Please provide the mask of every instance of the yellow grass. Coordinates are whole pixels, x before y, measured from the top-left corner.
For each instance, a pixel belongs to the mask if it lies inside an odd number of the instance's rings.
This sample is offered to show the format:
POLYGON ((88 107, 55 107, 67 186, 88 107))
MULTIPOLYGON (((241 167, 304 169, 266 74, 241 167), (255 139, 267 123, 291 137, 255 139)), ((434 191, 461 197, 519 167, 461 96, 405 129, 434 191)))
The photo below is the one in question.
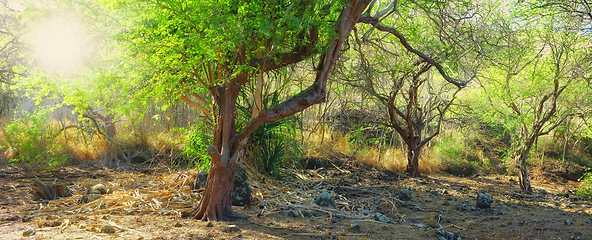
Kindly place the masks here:
MULTIPOLYGON (((315 156, 320 156, 330 158, 336 156, 351 156, 361 163, 374 167, 381 168, 402 173, 406 171, 407 163, 407 155, 406 150, 402 147, 391 147, 385 146, 380 148, 371 146, 367 146, 362 143, 353 143, 349 140, 348 136, 341 133, 333 132, 326 128, 320 128, 316 131, 308 134, 309 138, 307 143, 308 149, 308 155, 315 156)), ((443 168, 442 163, 436 158, 433 150, 429 148, 424 148, 419 159, 419 169, 422 174, 438 172, 443 168)))

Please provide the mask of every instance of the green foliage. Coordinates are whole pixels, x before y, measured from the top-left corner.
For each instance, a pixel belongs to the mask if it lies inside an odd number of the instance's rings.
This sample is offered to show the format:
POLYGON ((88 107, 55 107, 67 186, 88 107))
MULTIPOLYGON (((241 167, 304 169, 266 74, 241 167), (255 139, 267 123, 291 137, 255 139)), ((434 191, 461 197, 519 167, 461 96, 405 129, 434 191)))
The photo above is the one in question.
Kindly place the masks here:
POLYGON ((197 123, 193 131, 190 131, 187 136, 187 140, 182 153, 185 156, 189 159, 190 166, 199 169, 201 172, 208 173, 210 169, 211 157, 208 153, 207 148, 213 142, 213 138, 211 134, 210 135, 211 131, 207 131, 209 125, 212 125, 207 121, 202 121, 201 122, 199 118, 196 122, 197 123))
POLYGON ((479 172, 488 172, 492 170, 492 166, 491 161, 488 157, 484 156, 483 150, 479 147, 472 146, 466 143, 462 136, 450 136, 437 143, 434 147, 441 162, 443 163, 445 171, 451 174, 464 177, 473 175, 479 172))
POLYGON ((588 198, 592 198, 592 173, 591 169, 588 169, 588 172, 583 175, 579 180, 581 183, 581 185, 576 194, 581 197, 588 198))
POLYGON ((49 167, 51 168, 61 164, 66 163, 68 159, 63 151, 63 146, 55 141, 55 137, 59 132, 52 130, 47 123, 47 118, 49 114, 49 110, 45 109, 31 113, 28 117, 18 119, 9 124, 4 127, 4 132, 6 143, 0 146, 15 154, 9 161, 12 164, 24 164, 29 167, 43 169, 49 167))
MULTIPOLYGON (((292 116, 275 122, 266 123, 259 127, 251 136, 251 148, 258 163, 261 167, 261 172, 280 180, 289 175, 284 169, 291 159, 294 167, 299 167, 299 161, 303 155, 301 144, 297 139, 302 139, 302 121, 296 116, 292 116)), ((264 108, 276 105, 279 101, 279 92, 275 92, 264 99, 264 108)), ((245 115, 249 116, 250 110, 245 108, 239 108, 245 115)))

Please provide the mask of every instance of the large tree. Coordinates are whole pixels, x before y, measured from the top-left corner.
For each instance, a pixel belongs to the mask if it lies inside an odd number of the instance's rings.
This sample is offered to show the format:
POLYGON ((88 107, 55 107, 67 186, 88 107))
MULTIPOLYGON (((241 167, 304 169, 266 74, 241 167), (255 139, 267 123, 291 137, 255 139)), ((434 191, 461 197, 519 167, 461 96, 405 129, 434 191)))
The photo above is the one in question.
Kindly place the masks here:
MULTIPOLYGON (((191 100, 192 96, 203 102, 208 102, 200 94, 207 91, 213 99, 212 117, 216 124, 213 144, 207 148, 212 159, 206 187, 199 204, 185 215, 204 220, 235 219, 244 217, 231 210, 231 198, 235 169, 240 160, 245 139, 262 124, 279 120, 325 100, 326 84, 334 64, 339 56, 342 45, 370 0, 322 1, 286 0, 258 1, 214 1, 150 0, 146 1, 120 1, 120 13, 130 14, 131 25, 121 37, 132 45, 132 53, 146 63, 142 80, 136 84, 164 93, 171 92, 196 106, 203 106, 191 100), (279 104, 259 113, 238 133, 235 121, 237 99, 246 84, 256 79, 257 75, 309 59, 318 55, 318 62, 315 67, 316 77, 310 86, 279 104)), ((204 112, 210 112, 207 108, 201 107, 204 112)))

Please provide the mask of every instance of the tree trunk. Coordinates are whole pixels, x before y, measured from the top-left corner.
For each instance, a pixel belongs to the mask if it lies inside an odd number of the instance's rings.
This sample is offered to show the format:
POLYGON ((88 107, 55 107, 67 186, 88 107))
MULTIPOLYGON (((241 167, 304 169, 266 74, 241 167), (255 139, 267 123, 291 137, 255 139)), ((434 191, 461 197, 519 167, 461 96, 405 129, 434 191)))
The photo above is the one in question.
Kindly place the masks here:
POLYGON ((224 164, 223 161, 219 161, 212 165, 208 177, 205 190, 202 194, 202 198, 198 206, 189 212, 182 215, 189 216, 203 221, 226 220, 239 220, 248 218, 248 216, 237 213, 232 210, 232 194, 234 183, 235 172, 237 164, 236 161, 230 161, 230 164, 224 164))
POLYGON ((537 137, 531 137, 525 144, 518 152, 517 156, 515 158, 519 172, 519 181, 520 187, 522 192, 529 194, 533 192, 530 182, 530 177, 529 175, 526 161, 528 157, 530 151, 537 137))
POLYGON ((412 177, 419 177, 420 175, 418 165, 419 155, 421 148, 416 144, 413 142, 407 146, 408 148, 407 157, 408 161, 407 170, 407 174, 412 177))
POLYGON ((242 80, 239 76, 231 81, 223 85, 214 87, 211 92, 219 108, 218 120, 214 137, 214 144, 208 147, 208 152, 211 157, 211 166, 207 181, 205 190, 198 206, 192 210, 181 215, 185 217, 192 217, 203 221, 222 220, 237 220, 249 218, 248 216, 236 213, 231 209, 232 201, 232 193, 237 162, 239 161, 241 148, 240 143, 232 141, 236 133, 235 119, 236 101, 241 88, 236 82, 242 80))

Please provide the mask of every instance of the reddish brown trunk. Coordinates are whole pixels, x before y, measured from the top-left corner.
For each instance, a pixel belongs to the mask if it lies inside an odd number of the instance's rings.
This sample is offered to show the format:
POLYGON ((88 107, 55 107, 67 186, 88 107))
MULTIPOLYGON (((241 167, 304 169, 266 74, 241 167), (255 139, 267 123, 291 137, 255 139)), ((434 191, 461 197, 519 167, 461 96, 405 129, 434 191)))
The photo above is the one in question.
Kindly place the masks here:
POLYGON ((231 209, 232 202, 231 198, 232 194, 236 166, 236 162, 229 164, 225 164, 219 161, 215 164, 212 164, 208 177, 205 191, 203 192, 201 201, 198 206, 189 212, 184 214, 184 216, 190 216, 203 221, 226 220, 238 220, 247 218, 249 217, 235 212, 231 209))

